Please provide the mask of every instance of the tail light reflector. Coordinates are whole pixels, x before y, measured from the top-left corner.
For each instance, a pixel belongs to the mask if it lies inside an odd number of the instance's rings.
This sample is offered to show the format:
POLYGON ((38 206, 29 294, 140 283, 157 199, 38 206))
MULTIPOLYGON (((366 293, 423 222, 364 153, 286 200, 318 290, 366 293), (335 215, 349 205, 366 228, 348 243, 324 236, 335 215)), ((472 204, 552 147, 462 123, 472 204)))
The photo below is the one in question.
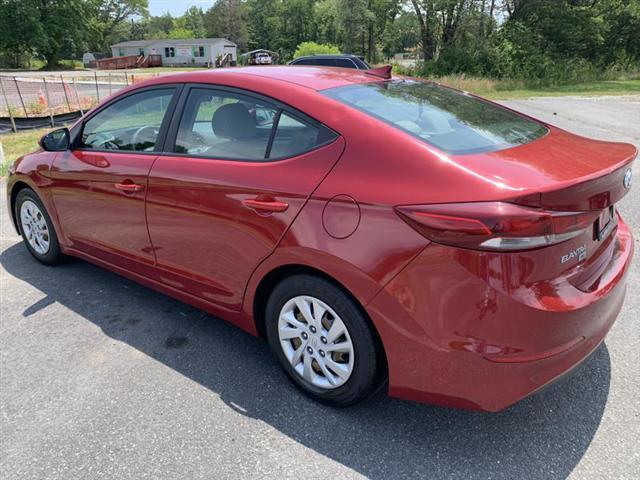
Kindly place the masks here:
POLYGON ((526 207, 504 202, 479 202, 432 205, 413 205, 396 207, 396 212, 410 225, 424 236, 435 242, 467 248, 500 251, 507 251, 533 249, 555 244, 573 238, 592 226, 599 215, 600 211, 578 212, 558 212, 526 207))

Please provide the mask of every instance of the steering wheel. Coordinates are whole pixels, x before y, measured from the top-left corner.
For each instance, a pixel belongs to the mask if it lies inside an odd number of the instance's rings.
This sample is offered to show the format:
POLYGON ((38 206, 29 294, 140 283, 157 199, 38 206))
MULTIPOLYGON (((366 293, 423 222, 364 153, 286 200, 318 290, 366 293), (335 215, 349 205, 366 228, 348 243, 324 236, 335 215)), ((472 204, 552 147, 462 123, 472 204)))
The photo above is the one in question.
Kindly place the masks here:
POLYGON ((155 142, 159 133, 159 128, 155 126, 151 126, 147 125, 141 127, 136 130, 132 137, 132 142, 131 142, 135 149, 137 144, 140 139, 140 137, 144 140, 142 133, 148 131, 152 134, 147 138, 155 144, 155 142))
POLYGON ((96 133, 94 138, 91 142, 84 141, 89 144, 93 148, 112 150, 120 150, 120 146, 115 142, 115 138, 113 135, 106 133, 96 133))

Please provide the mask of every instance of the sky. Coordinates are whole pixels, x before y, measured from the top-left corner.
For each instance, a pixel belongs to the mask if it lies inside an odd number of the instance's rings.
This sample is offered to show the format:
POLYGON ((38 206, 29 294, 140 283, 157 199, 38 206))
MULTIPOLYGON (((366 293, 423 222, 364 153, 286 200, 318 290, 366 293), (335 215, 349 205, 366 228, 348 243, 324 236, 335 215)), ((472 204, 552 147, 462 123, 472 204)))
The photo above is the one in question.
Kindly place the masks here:
POLYGON ((148 0, 150 14, 156 16, 161 15, 167 12, 171 13, 172 16, 181 16, 190 6, 197 6, 205 10, 209 9, 214 4, 214 0, 148 0))

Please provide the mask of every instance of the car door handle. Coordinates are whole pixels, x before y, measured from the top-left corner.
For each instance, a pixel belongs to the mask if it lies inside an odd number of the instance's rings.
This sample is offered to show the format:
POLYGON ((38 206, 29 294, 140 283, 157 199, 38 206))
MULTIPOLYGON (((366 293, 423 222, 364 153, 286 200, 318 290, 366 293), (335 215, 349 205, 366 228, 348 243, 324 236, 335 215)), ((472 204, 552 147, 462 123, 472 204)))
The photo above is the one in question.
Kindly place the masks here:
POLYGON ((125 193, 134 193, 139 191, 143 189, 143 185, 136 184, 131 182, 132 183, 117 183, 115 184, 115 188, 124 192, 125 193))
POLYGON ((255 210, 259 212, 283 212, 287 210, 290 204, 284 202, 274 201, 264 201, 253 199, 247 199, 242 201, 245 206, 251 209, 255 210))

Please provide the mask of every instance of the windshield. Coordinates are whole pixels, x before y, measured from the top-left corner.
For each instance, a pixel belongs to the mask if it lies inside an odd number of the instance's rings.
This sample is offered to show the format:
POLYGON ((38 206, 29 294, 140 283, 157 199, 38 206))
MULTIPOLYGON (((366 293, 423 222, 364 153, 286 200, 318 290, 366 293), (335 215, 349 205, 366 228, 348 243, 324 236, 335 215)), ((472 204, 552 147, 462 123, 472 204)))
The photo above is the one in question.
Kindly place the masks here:
POLYGON ((548 130, 544 125, 520 115, 464 93, 429 82, 423 82, 412 80, 392 80, 383 82, 353 85, 325 90, 323 94, 366 113, 410 134, 444 151, 454 154, 465 154, 495 151, 528 143, 546 134, 548 130))

